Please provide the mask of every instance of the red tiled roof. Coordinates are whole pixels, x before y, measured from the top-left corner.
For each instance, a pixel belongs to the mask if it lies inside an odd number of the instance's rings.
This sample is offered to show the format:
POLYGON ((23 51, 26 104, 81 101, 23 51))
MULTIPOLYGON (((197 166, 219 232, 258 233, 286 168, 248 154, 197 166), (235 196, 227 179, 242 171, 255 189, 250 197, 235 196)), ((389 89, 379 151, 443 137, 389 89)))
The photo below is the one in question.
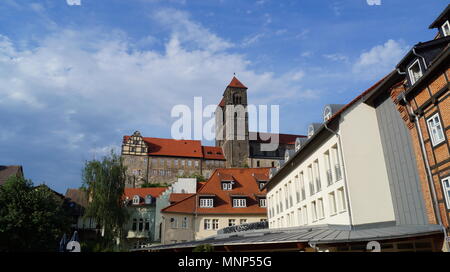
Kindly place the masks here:
MULTIPOLYGON (((279 143, 282 144, 295 145, 296 138, 306 138, 306 136, 304 135, 284 134, 278 134, 279 138, 279 143)), ((262 140, 260 136, 263 136, 264 139, 266 139, 270 136, 275 135, 277 135, 272 133, 254 132, 249 132, 249 135, 250 141, 255 141, 259 143, 269 142, 271 140, 262 140), (251 139, 256 139, 257 140, 253 140, 251 139)))
POLYGON ((225 160, 225 159, 222 148, 221 147, 207 146, 202 146, 203 150, 203 155, 205 159, 212 159, 221 160, 225 160))
POLYGON ((171 204, 176 203, 185 199, 195 194, 183 193, 172 193, 169 198, 169 201, 171 204))
MULTIPOLYGON (((183 157, 203 158, 201 141, 197 140, 179 140, 164 138, 143 137, 144 142, 148 145, 149 149, 148 155, 170 156, 183 157)), ((130 136, 124 136, 124 142, 126 142, 130 136)))
POLYGON ((4 184, 8 179, 11 176, 15 176, 20 177, 18 176, 23 176, 23 173, 22 166, 6 166, 0 165, 0 185, 4 184))
POLYGON ((222 98, 218 106, 223 107, 225 106, 225 103, 224 98, 222 98))
POLYGON ((229 85, 227 86, 230 87, 239 88, 243 88, 247 89, 247 87, 240 82, 234 75, 229 85))
POLYGON ((216 169, 204 186, 195 194, 181 201, 169 206, 162 210, 162 212, 173 213, 187 213, 210 214, 266 214, 267 210, 259 206, 259 203, 255 195, 266 195, 266 190, 260 191, 256 180, 253 174, 264 175, 268 180, 269 168, 228 168, 224 169, 216 169), (199 195, 214 195, 214 208, 201 208, 197 206, 197 199, 199 195), (222 190, 220 174, 218 173, 230 175, 234 178, 235 182, 231 191, 222 190), (232 199, 229 195, 245 195, 247 198, 247 207, 241 208, 236 208, 232 207, 232 199))
POLYGON ((142 203, 143 201, 147 195, 150 195, 155 198, 159 197, 167 188, 168 187, 153 187, 149 188, 125 188, 124 193, 124 198, 128 197, 131 201, 135 195, 136 195, 140 196, 141 200, 142 203))

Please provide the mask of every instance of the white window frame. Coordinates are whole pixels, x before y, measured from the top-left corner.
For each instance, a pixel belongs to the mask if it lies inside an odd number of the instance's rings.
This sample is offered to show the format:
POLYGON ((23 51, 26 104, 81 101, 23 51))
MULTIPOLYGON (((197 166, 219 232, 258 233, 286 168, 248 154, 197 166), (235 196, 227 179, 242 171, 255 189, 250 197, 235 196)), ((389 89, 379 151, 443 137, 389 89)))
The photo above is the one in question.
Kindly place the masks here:
POLYGON ((170 219, 170 226, 172 229, 176 229, 177 227, 177 219, 173 217, 171 218, 170 219))
POLYGON ((213 198, 200 198, 200 207, 203 208, 212 208, 214 206, 214 202, 213 198))
POLYGON ((446 201, 447 209, 450 209, 450 176, 447 177, 441 180, 442 184, 442 187, 444 195, 445 201, 446 201))
POLYGON ((140 202, 140 197, 138 195, 134 195, 136 196, 133 196, 133 200, 132 201, 133 205, 138 205, 140 202))
POLYGON ((411 85, 414 85, 423 75, 423 73, 422 68, 420 64, 420 60, 418 59, 416 59, 408 68, 408 73, 411 81, 411 85), (420 70, 420 74, 421 74, 419 78, 417 79, 415 79, 412 73, 412 72, 411 68, 416 65, 417 64, 420 70))
POLYGON ((222 182, 222 189, 228 191, 232 190, 232 182, 222 182))
POLYGON ((244 198, 233 198, 233 207, 240 208, 246 207, 246 199, 244 198))
POLYGON ((435 146, 443 142, 445 139, 443 126, 438 113, 437 113, 430 117, 426 120, 430 136, 433 146, 435 146), (442 136, 442 138, 438 139, 436 139, 438 130, 437 127, 440 127, 440 131, 442 136), (433 122, 434 123, 435 118, 437 118, 438 122, 437 124, 430 124, 430 122, 433 122), (433 132, 435 131, 436 133, 433 132))
POLYGON ((450 36, 450 22, 447 20, 441 27, 442 31, 444 35, 444 37, 449 36, 450 36), (449 30, 447 31, 449 32, 446 32, 445 27, 446 26, 447 26, 449 30))
POLYGON ((240 219, 240 225, 245 224, 247 223, 247 219, 240 219))
POLYGON ((183 229, 187 229, 188 227, 188 217, 183 217, 182 224, 182 226, 181 226, 183 229))
POLYGON ((212 225, 211 224, 211 219, 204 219, 204 230, 211 230, 212 225))
POLYGON ((266 208, 267 206, 267 202, 266 198, 260 198, 259 201, 260 207, 266 208))
POLYGON ((331 108, 327 106, 326 108, 325 106, 324 113, 324 122, 328 121, 332 116, 332 112, 331 108))
POLYGON ((217 230, 219 227, 219 219, 212 219, 212 228, 213 230, 217 230))
POLYGON ((229 227, 234 226, 236 225, 236 219, 229 219, 228 222, 228 226, 231 226, 229 227))

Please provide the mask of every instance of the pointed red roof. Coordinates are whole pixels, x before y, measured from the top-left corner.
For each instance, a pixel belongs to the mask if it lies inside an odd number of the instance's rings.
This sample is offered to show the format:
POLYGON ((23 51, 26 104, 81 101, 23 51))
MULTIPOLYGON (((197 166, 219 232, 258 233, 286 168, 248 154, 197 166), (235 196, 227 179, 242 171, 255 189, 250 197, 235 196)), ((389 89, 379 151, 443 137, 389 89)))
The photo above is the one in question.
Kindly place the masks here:
POLYGON ((229 87, 239 88, 243 88, 248 89, 245 85, 243 85, 234 75, 233 78, 228 86, 229 87))

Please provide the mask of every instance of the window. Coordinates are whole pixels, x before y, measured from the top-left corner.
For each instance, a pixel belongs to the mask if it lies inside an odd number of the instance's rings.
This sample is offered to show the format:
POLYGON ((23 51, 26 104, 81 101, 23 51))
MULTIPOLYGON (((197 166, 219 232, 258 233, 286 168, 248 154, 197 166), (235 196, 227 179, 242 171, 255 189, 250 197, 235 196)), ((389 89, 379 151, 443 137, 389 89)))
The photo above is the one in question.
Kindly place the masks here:
POLYGON ((288 209, 290 207, 289 204, 289 192, 287 186, 287 184, 285 184, 284 187, 284 191, 285 195, 284 193, 286 209, 288 209))
POLYGON ((133 197, 133 205, 138 205, 140 201, 140 197, 136 195, 133 197))
POLYGON ((316 201, 312 201, 314 202, 311 202, 312 215, 312 219, 313 223, 315 220, 316 222, 318 218, 317 217, 317 208, 316 201))
POLYGON ((174 167, 177 168, 178 166, 178 160, 174 160, 174 167))
POLYGON ((187 229, 188 227, 188 218, 186 217, 184 217, 182 221, 182 227, 183 229, 187 229))
POLYGON ((449 21, 447 21, 443 24, 442 29, 444 36, 450 36, 450 25, 449 21))
POLYGON ((286 227, 290 227, 291 225, 290 218, 290 214, 288 213, 286 217, 286 227))
POLYGON ((443 129, 440 120, 438 112, 431 117, 427 120, 428 128, 430 133, 433 146, 435 146, 445 140, 444 135, 443 129))
POLYGON ((338 146, 336 145, 334 145, 331 150, 332 150, 334 168, 335 180, 338 181, 342 179, 342 174, 339 157, 338 146))
POLYGON ((320 192, 321 190, 321 182, 320 177, 319 164, 318 160, 315 160, 313 165, 314 167, 314 174, 315 184, 316 192, 320 192))
POLYGON ((292 196, 294 191, 293 190, 292 183, 290 180, 288 184, 289 194, 289 203, 291 208, 293 205, 293 196, 292 196))
POLYGON ((152 204, 152 196, 151 195, 147 195, 145 199, 145 204, 150 205, 148 204, 152 204))
POLYGON ((259 182, 259 188, 261 191, 264 186, 265 186, 266 182, 259 182))
POLYGON ((257 167, 260 167, 260 161, 258 159, 256 165, 257 163, 257 167))
POLYGON ((229 219, 228 222, 228 226, 235 226, 236 224, 236 220, 234 219, 229 219))
POLYGON ((450 209, 450 177, 448 177, 444 179, 443 178, 442 182, 444 194, 445 200, 447 205, 447 209, 450 209))
POLYGON ((303 225, 302 214, 302 210, 300 207, 297 211, 298 225, 300 225, 298 226, 303 225))
POLYGON ((225 190, 232 190, 232 182, 223 182, 222 185, 222 189, 225 190))
POLYGON ((209 219, 204 219, 204 230, 211 230, 211 220, 209 219))
POLYGON ((333 181, 331 166, 330 154, 328 150, 327 152, 324 153, 324 157, 326 170, 327 184, 328 186, 332 185, 333 181))
POLYGON ((199 165, 199 161, 195 161, 195 167, 198 167, 199 165))
POLYGON ((246 199, 244 198, 234 198, 233 201, 233 207, 246 207, 246 199))
POLYGON ((170 218, 170 227, 173 228, 177 228, 177 222, 176 218, 170 218))
POLYGON ((314 195, 315 191, 314 192, 313 176, 312 171, 312 167, 310 164, 308 167, 308 174, 309 186, 310 196, 314 195))
POLYGON ((211 198, 200 198, 200 207, 203 208, 209 208, 213 207, 213 199, 211 198))
POLYGON ((346 210, 346 201, 345 199, 344 188, 342 187, 337 190, 338 194, 339 207, 338 205, 339 212, 342 212, 346 210))
POLYGON ((335 194, 336 193, 333 192, 329 193, 329 199, 330 211, 330 215, 335 215, 337 213, 336 200, 335 194))
POLYGON ((302 209, 302 214, 303 224, 306 225, 308 224, 308 216, 307 207, 305 204, 302 209))
POLYGON ((240 219, 240 224, 243 225, 241 224, 246 224, 247 223, 247 219, 240 219))
POLYGON ((300 188, 301 198, 303 201, 306 197, 305 185, 304 180, 304 174, 305 173, 301 172, 299 177, 300 181, 300 188))
POLYGON ((143 227, 144 227, 143 223, 143 219, 141 219, 143 218, 139 219, 139 231, 143 231, 143 227))
POLYGON ((417 59, 408 69, 408 71, 410 79, 412 85, 414 84, 422 77, 423 73, 421 68, 420 65, 419 59, 417 59))
POLYGON ((133 219, 132 230, 135 231, 137 230, 137 219, 135 218, 133 219))
POLYGON ((212 228, 213 230, 217 230, 219 225, 219 220, 217 219, 213 219, 212 222, 212 228))
POLYGON ((149 219, 145 219, 145 221, 144 230, 145 230, 149 231, 150 229, 150 224, 149 219))
POLYGON ((323 200, 324 199, 320 198, 317 200, 318 216, 319 219, 323 219, 325 217, 324 213, 324 209, 323 200))
POLYGON ((266 198, 261 198, 260 197, 259 202, 260 207, 266 207, 266 198))
POLYGON ((308 135, 307 133, 308 138, 309 138, 314 135, 314 129, 313 125, 310 125, 308 128, 308 135))

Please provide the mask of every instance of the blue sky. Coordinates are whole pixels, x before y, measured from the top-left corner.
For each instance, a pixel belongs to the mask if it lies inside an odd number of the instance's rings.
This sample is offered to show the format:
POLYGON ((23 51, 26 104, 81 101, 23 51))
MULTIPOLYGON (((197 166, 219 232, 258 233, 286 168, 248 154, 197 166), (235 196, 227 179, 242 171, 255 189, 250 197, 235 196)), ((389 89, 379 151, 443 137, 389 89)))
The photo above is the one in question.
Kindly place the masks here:
POLYGON ((1 0, 0 5, 0 164, 7 165, 22 164, 26 175, 36 183, 44 182, 59 192, 82 185, 80 175, 84 161, 100 156, 112 148, 119 148, 123 136, 139 129, 145 136, 170 137, 170 127, 174 120, 170 115, 171 108, 177 104, 193 105, 193 96, 202 96, 205 104, 219 102, 224 89, 234 74, 248 87, 249 102, 256 104, 280 104, 280 128, 281 132, 304 134, 309 123, 320 121, 323 105, 330 103, 346 103, 388 73, 411 46, 418 42, 432 39, 436 32, 427 28, 448 3, 443 0, 382 0, 380 6, 369 6, 365 0, 306 0, 288 1, 260 0, 256 1, 218 0, 81 0, 81 5, 68 5, 67 0, 45 0, 37 1, 1 0))

